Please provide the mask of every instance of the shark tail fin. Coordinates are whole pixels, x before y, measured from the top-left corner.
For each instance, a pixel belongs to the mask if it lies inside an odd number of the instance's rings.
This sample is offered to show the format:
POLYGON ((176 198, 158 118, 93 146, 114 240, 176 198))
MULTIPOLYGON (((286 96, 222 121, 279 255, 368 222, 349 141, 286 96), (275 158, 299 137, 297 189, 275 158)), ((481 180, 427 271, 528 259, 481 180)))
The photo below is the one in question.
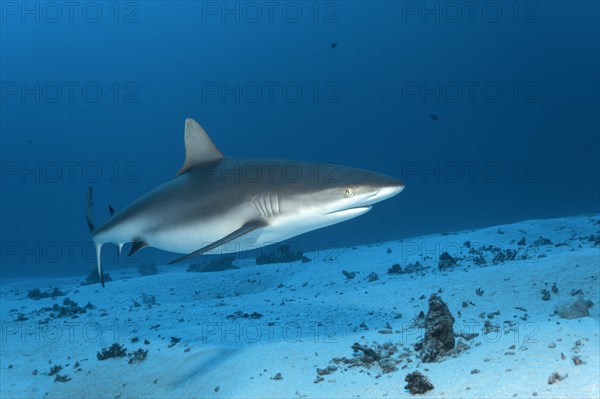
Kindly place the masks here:
MULTIPOLYGON (((92 232, 95 230, 95 226, 92 220, 93 196, 93 190, 90 185, 87 192, 87 198, 86 217, 89 230, 92 232)), ((104 279, 101 262, 101 255, 102 243, 95 242, 96 250, 97 262, 97 266, 99 277, 100 282, 103 288, 105 286, 104 279)))
POLYGON ((92 220, 93 219, 92 215, 93 201, 93 190, 91 185, 88 189, 87 194, 87 201, 86 212, 87 224, 90 231, 91 232, 95 231, 95 226, 92 220))
POLYGON ((105 287, 104 279, 101 262, 101 254, 102 244, 100 243, 95 243, 96 247, 97 265, 98 273, 100 282, 103 288, 104 287, 105 287))

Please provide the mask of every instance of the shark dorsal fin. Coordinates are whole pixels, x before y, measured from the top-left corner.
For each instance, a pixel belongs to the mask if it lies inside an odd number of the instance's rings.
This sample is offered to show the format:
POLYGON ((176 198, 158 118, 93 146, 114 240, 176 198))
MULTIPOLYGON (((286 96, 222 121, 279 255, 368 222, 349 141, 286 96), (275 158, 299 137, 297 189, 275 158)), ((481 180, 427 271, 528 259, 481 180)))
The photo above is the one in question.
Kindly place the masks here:
POLYGON ((217 161, 224 157, 220 150, 216 146, 201 126, 196 121, 191 118, 187 118, 185 122, 185 130, 184 134, 186 157, 185 162, 177 174, 180 175, 184 173, 194 165, 204 163, 217 161))

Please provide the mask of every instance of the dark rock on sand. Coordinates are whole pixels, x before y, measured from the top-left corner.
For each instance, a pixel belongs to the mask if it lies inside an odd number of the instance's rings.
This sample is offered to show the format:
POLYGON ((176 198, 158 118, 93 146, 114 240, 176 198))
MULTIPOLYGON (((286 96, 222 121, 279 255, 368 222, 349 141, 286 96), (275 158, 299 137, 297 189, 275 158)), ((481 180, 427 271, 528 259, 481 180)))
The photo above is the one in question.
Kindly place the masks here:
POLYGON ((592 301, 580 299, 573 303, 560 306, 556 309, 556 313, 563 319, 574 319, 586 317, 590 316, 589 309, 593 305, 592 301))
POLYGON ((448 252, 444 252, 439 256, 438 269, 443 270, 457 266, 457 262, 455 258, 451 256, 448 252))
MULTIPOLYGON (((96 284, 100 283, 100 279, 96 268, 94 268, 94 270, 93 268, 88 276, 87 276, 85 281, 81 283, 81 286, 96 284)), ((103 273, 104 281, 104 282, 108 282, 112 281, 112 279, 108 273, 103 273)))
POLYGON ((125 357, 127 353, 127 349, 119 344, 115 342, 109 348, 105 348, 100 352, 97 353, 97 357, 99 361, 105 360, 110 358, 125 357))
POLYGON ((274 247, 266 247, 261 249, 259 254, 256 258, 256 264, 259 265, 275 263, 285 263, 294 262, 299 260, 305 263, 309 262, 311 260, 305 256, 300 248, 286 244, 285 244, 274 247))
POLYGON ((405 380, 407 384, 404 389, 408 389, 410 393, 414 395, 417 394, 422 394, 434 389, 434 387, 429 381, 426 376, 417 371, 415 371, 405 376, 405 380))
POLYGON ((429 300, 429 309, 425 317, 424 327, 426 331, 424 339, 417 347, 421 352, 421 357, 424 362, 435 362, 455 348, 455 338, 453 326, 455 320, 445 303, 436 294, 432 294, 429 300))
POLYGON ((33 289, 28 292, 28 296, 29 298, 34 300, 38 300, 46 298, 52 298, 56 297, 63 296, 66 294, 57 288, 55 288, 49 291, 43 292, 40 290, 36 288, 37 289, 33 289))
POLYGON ((151 262, 149 263, 141 263, 139 267, 138 268, 138 273, 142 276, 154 275, 158 274, 158 270, 156 264, 157 263, 151 262))
POLYGON ((232 264, 235 259, 235 255, 222 255, 215 259, 212 259, 207 262, 202 262, 188 265, 187 272, 217 272, 227 270, 232 270, 239 269, 232 264))

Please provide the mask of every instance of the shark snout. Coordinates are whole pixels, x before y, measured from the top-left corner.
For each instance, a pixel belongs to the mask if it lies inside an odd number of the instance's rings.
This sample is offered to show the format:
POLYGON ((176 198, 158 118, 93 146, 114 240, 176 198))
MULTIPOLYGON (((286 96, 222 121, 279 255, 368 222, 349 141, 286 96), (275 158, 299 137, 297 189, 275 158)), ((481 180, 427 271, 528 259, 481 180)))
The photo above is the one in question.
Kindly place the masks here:
POLYGON ((372 199, 377 201, 377 202, 385 200, 390 198, 398 194, 404 189, 404 185, 400 186, 397 186, 385 187, 378 190, 371 198, 372 199))
POLYGON ((400 193, 404 189, 405 185, 403 181, 389 177, 388 177, 384 183, 380 185, 376 191, 371 195, 370 199, 376 202, 382 201, 390 198, 400 193))

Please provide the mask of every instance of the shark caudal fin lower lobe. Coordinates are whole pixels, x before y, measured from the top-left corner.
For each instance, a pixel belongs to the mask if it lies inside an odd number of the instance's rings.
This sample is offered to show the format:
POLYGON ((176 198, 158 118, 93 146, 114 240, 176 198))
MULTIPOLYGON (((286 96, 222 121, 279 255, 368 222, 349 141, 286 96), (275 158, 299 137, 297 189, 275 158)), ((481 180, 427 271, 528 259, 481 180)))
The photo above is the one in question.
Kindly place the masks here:
MULTIPOLYGON (((88 227, 91 233, 95 230, 95 226, 93 222, 92 212, 93 204, 93 190, 90 185, 87 192, 86 217, 88 227)), ((104 280, 101 263, 101 252, 102 244, 95 241, 97 261, 97 266, 99 278, 100 282, 103 288, 105 285, 104 280)))
POLYGON ((90 231, 91 232, 95 231, 95 226, 92 219, 93 219, 92 215, 93 201, 93 190, 91 185, 88 189, 87 194, 86 214, 87 224, 90 231))

